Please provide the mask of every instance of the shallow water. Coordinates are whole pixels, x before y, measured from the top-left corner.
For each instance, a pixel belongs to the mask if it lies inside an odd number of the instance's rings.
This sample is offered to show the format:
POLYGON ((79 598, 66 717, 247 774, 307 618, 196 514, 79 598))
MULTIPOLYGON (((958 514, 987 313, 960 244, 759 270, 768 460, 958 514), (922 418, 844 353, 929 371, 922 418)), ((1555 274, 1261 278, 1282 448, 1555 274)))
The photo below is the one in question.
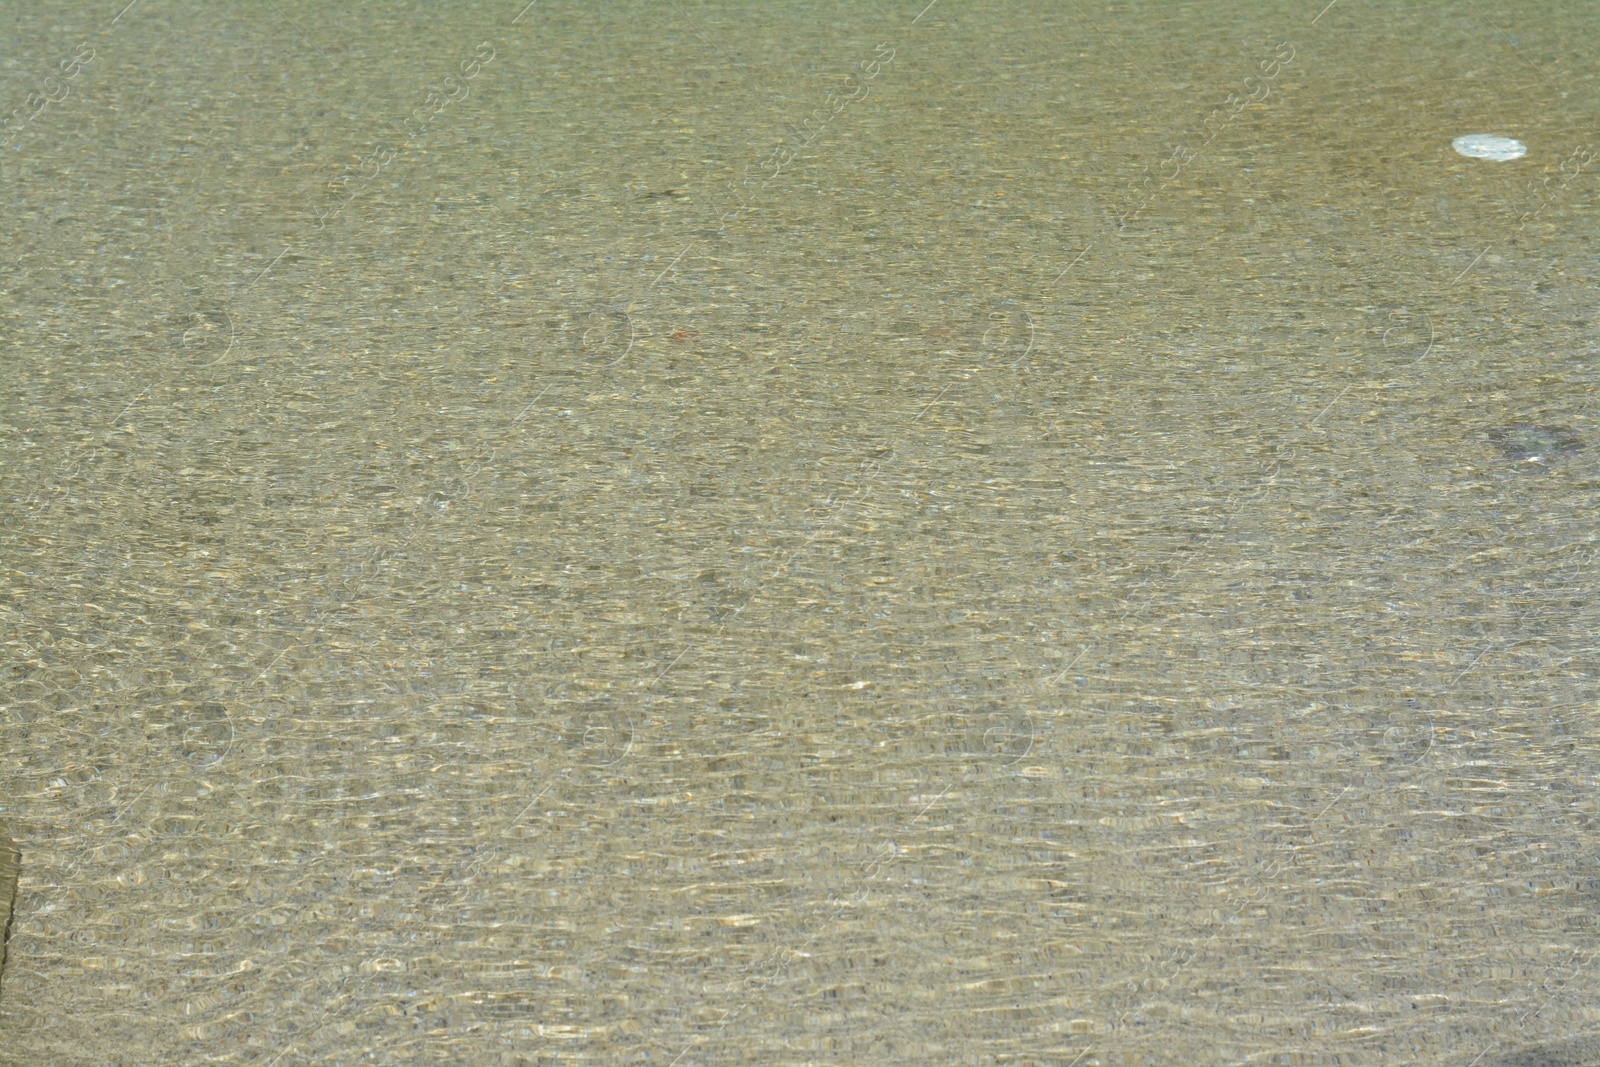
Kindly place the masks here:
POLYGON ((1600 724, 1596 679, 1595 124, 1597 14, 1581 5, 1167 4, 706 5, 138 6, 7 10, 2 141, 6 654, 0 812, 24 856, 0 1009, 0 1063, 381 1063, 1588 1064, 1595 1060, 1600 724), (1529 153, 1508 163, 1461 157, 1451 140, 1475 132, 1517 138, 1529 153))

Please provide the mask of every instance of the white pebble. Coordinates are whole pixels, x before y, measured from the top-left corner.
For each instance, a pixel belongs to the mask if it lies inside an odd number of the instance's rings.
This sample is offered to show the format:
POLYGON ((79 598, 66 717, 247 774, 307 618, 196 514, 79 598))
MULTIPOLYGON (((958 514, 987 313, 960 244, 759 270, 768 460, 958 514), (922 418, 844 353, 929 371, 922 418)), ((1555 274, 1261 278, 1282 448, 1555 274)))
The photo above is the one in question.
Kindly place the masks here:
POLYGON ((1510 161, 1521 157, 1527 153, 1526 145, 1512 138, 1487 134, 1473 134, 1454 138, 1452 145, 1457 153, 1472 158, 1500 161, 1510 161))

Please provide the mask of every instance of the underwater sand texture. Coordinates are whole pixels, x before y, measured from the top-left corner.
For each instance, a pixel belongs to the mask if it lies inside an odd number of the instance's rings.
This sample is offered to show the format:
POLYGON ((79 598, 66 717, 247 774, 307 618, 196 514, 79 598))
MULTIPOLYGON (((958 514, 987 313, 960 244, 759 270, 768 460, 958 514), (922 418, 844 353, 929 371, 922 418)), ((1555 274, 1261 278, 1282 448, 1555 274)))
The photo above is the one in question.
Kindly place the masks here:
POLYGON ((1600 840, 1600 485, 1555 427, 1594 442, 1600 344, 1594 264, 1597 3, 1166 3, 574 1, 7 4, 0 121, 58 79, 69 93, 0 134, 0 811, 26 855, 0 1000, 0 1066, 678 1065, 1457 1067, 1532 1048, 1555 1057, 1599 1028, 1600 840), (1475 130, 1516 136, 1529 153, 1504 163, 1459 156, 1450 139, 1475 130))

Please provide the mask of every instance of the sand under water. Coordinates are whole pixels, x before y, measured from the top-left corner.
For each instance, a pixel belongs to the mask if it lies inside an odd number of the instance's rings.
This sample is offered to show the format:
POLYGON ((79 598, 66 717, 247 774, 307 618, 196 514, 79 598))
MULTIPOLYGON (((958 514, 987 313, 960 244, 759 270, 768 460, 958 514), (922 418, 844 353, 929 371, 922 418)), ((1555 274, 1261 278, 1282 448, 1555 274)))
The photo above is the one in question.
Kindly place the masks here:
POLYGON ((13 5, 5 11, 0 140, 0 510, 0 815, 23 854, 0 1006, 0 1065, 81 1064, 1325 1064, 1596 1064, 1600 735, 1595 110, 1596 5, 1021 3, 277 4, 13 5), (1451 142, 1488 132, 1527 146, 1520 158, 1467 158, 1451 142))

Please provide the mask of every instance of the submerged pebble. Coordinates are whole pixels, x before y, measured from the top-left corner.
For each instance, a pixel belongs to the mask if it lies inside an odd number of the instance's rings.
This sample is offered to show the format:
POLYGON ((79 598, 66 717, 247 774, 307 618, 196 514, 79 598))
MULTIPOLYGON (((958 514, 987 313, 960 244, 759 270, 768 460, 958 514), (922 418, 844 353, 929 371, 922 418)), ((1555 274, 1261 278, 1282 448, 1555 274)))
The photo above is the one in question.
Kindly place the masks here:
POLYGON ((1526 145, 1516 139, 1490 134, 1472 134, 1458 137, 1453 140, 1452 144, 1456 152, 1466 157, 1499 161, 1510 161, 1521 157, 1527 153, 1526 145))
POLYGON ((1507 426, 1490 430, 1488 436, 1507 458, 1519 464, 1542 467, 1561 456, 1578 452, 1584 448, 1584 443, 1570 427, 1524 423, 1515 423, 1507 426))

